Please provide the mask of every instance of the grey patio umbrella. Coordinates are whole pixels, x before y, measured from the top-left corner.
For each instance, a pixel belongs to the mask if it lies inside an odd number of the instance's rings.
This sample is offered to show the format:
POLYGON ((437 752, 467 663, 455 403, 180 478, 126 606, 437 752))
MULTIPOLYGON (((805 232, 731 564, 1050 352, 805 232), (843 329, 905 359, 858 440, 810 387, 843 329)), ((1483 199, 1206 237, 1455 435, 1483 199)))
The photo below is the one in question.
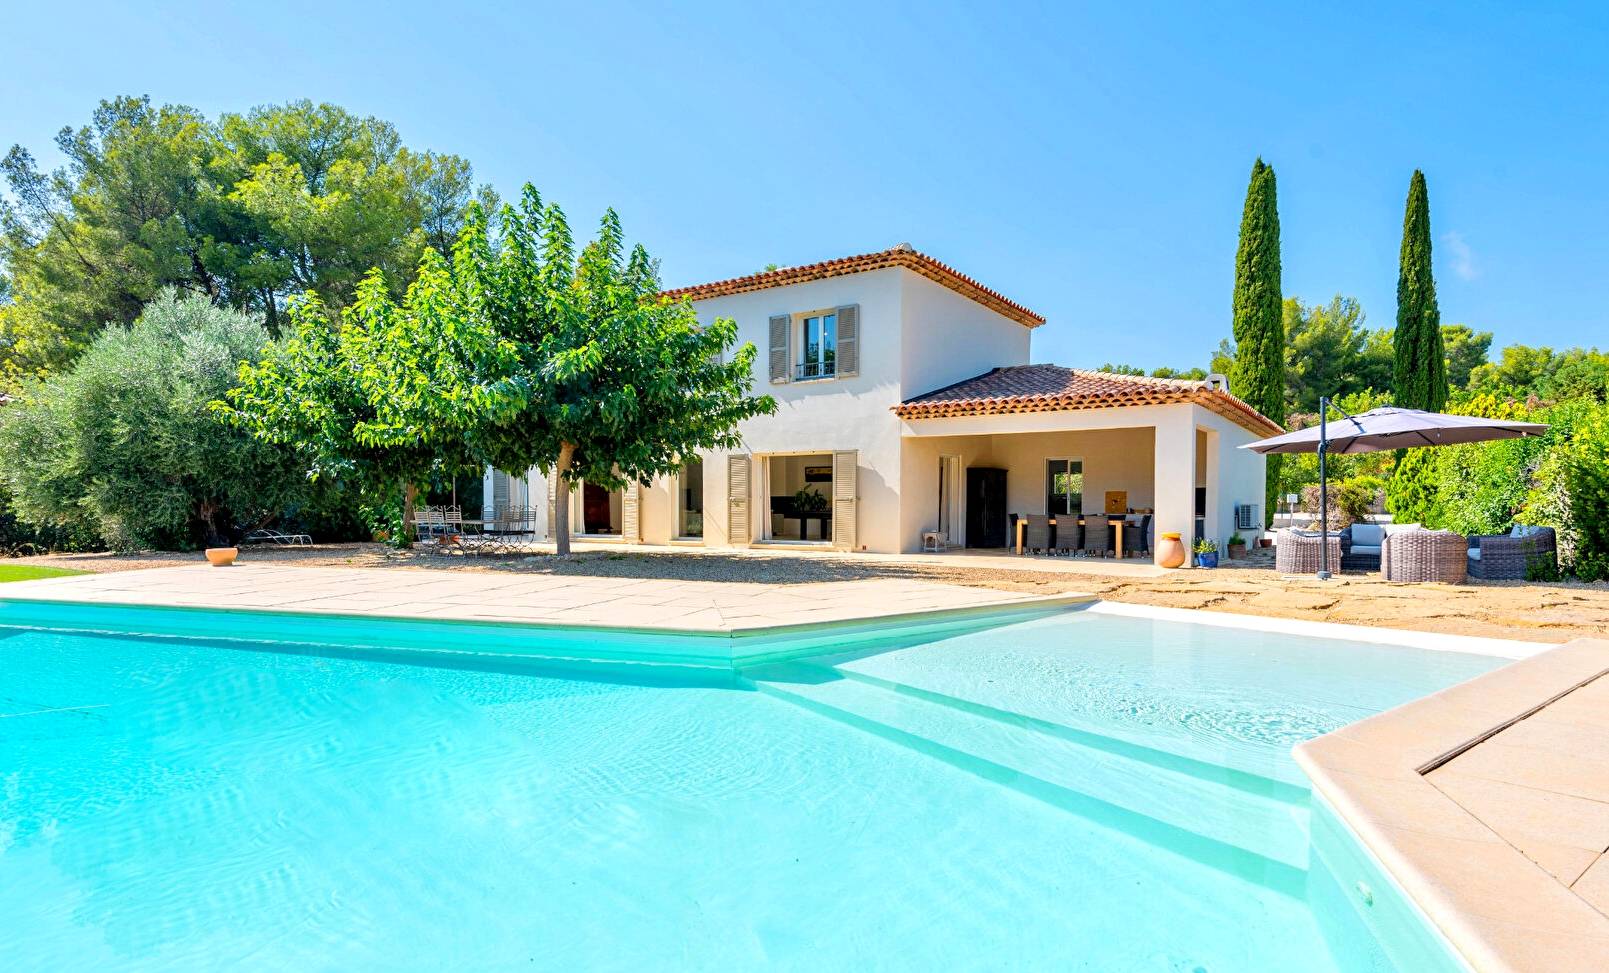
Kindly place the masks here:
MULTIPOLYGON (((1326 455, 1331 452, 1348 454, 1416 447, 1451 445, 1541 435, 1548 427, 1544 424, 1519 422, 1438 413, 1394 407, 1382 407, 1354 416, 1343 414, 1343 418, 1332 424, 1328 422, 1329 400, 1321 397, 1319 425, 1241 446, 1262 454, 1318 452, 1320 462, 1321 492, 1320 529, 1324 531, 1328 522, 1328 505, 1326 455)), ((1328 545, 1322 543, 1320 578, 1329 578, 1328 545)))

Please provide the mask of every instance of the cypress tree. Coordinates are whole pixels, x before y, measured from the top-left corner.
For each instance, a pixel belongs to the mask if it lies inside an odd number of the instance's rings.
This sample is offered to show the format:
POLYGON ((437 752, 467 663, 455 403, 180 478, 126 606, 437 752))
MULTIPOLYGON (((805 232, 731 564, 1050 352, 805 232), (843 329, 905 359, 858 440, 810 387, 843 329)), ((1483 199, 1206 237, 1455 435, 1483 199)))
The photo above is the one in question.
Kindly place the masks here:
MULTIPOLYGON (((1230 390, 1268 417, 1283 426, 1285 415, 1285 341, 1281 286, 1280 234, 1274 169, 1258 158, 1252 169, 1241 221, 1233 302, 1233 332, 1236 348, 1230 390)), ((1268 455, 1265 519, 1270 524, 1276 504, 1281 455, 1268 455)))
POLYGON ((1393 394, 1395 404, 1400 407, 1438 411, 1445 407, 1448 394, 1445 355, 1432 268, 1432 249, 1427 187, 1423 173, 1416 169, 1412 176, 1405 212, 1397 293, 1397 324, 1394 337, 1395 360, 1393 394))

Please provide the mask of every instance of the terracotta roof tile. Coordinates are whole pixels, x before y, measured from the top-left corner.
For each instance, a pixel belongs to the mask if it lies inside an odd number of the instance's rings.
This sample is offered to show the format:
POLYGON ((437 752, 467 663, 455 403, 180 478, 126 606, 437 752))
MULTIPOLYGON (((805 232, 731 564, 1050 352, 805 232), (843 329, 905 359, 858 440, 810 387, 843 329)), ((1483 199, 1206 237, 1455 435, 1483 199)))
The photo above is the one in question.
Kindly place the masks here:
POLYGON ((905 243, 887 250, 800 266, 784 268, 700 285, 663 291, 662 296, 675 300, 683 298, 696 301, 893 267, 904 267, 924 276, 1008 318, 1031 328, 1045 323, 1045 318, 930 256, 920 253, 905 243))
POLYGON ((1277 435, 1285 430, 1232 394, 1197 380, 1155 378, 1067 368, 1053 365, 1027 365, 1001 368, 913 398, 892 408, 901 419, 916 419, 1076 410, 1188 402, 1201 405, 1261 436, 1277 435))

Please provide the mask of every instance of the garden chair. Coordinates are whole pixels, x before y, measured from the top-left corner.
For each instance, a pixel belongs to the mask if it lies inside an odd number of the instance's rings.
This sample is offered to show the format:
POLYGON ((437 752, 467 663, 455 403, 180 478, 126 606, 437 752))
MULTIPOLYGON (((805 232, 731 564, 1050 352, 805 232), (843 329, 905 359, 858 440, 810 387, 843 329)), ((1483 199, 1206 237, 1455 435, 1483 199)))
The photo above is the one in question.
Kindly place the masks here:
POLYGON ((1122 537, 1123 551, 1124 556, 1143 554, 1152 550, 1150 534, 1152 525, 1152 515, 1147 514, 1141 516, 1138 522, 1130 521, 1125 524, 1122 537))
POLYGON ((1108 524, 1104 514, 1085 514, 1085 524, 1081 548, 1085 552, 1089 554, 1104 554, 1108 552, 1112 534, 1112 529, 1108 524))
POLYGON ((1050 531, 1049 516, 1040 514, 1027 514, 1024 541, 1024 550, 1032 552, 1045 552, 1049 550, 1050 544, 1050 531))

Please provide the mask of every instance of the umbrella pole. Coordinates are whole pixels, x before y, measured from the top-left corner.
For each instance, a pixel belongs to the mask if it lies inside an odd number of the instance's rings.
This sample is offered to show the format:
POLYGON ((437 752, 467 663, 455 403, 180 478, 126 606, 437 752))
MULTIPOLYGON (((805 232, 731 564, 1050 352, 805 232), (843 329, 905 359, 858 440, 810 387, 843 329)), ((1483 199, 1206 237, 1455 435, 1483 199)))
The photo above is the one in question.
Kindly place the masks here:
POLYGON ((1329 403, 1328 397, 1320 397, 1320 439, 1318 447, 1321 487, 1320 537, 1321 545, 1321 565, 1317 577, 1321 580, 1327 580, 1332 577, 1328 557, 1328 513, 1327 468, 1326 458, 1328 445, 1327 432, 1327 414, 1329 403))

